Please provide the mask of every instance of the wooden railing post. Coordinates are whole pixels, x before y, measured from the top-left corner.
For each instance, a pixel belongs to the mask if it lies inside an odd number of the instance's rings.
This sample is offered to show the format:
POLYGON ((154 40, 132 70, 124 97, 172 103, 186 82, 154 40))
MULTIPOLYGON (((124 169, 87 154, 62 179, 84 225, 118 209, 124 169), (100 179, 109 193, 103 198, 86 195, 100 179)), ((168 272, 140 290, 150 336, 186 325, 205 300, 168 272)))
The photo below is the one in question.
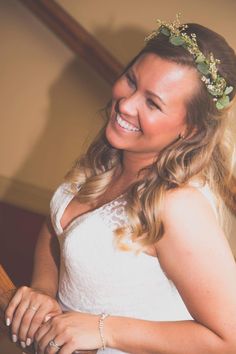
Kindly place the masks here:
POLYGON ((13 283, 1 265, 0 263, 0 316, 3 317, 4 315, 4 311, 10 299, 13 295, 16 289, 13 283))
POLYGON ((54 0, 18 0, 28 8, 42 21, 71 49, 83 59, 92 67, 94 68, 96 72, 102 76, 108 83, 113 84, 122 71, 123 67, 115 57, 111 55, 109 51, 105 49, 102 45, 71 16, 54 0))

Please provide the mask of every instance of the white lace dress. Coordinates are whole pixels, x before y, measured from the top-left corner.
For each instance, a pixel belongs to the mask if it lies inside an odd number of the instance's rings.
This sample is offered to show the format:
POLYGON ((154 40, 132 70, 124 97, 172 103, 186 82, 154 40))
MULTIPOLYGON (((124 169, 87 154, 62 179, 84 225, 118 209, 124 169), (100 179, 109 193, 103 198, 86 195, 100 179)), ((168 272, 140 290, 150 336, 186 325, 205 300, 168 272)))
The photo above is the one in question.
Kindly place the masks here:
MULTIPOLYGON (((173 283, 167 278, 160 265, 157 258, 148 255, 144 253, 137 255, 132 252, 120 251, 115 247, 114 238, 114 230, 119 226, 124 225, 127 221, 125 213, 125 201, 123 195, 96 209, 78 217, 63 231, 60 221, 65 209, 74 196, 68 190, 68 186, 65 182, 56 191, 51 201, 51 216, 53 225, 59 240, 61 251, 61 259, 58 298, 64 311, 72 310, 97 314, 105 313, 148 320, 163 321, 172 321, 192 319, 173 283)), ((97 353, 112 354, 124 353, 118 350, 106 348, 104 352, 100 349, 97 353)), ((201 190, 211 203, 213 203, 211 194, 204 186, 201 190)))

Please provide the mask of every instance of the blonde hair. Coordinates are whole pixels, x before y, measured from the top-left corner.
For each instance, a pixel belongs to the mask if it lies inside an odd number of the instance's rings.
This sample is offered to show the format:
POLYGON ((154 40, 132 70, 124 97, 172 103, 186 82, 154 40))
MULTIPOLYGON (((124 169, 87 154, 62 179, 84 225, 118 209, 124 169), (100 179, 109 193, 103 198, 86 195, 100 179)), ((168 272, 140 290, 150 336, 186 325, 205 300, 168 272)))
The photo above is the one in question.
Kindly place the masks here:
MULTIPOLYGON (((125 236, 128 232, 135 245, 139 245, 140 249, 155 243, 162 237, 164 230, 161 217, 163 201, 168 190, 185 186, 196 176, 201 179, 202 183, 207 183, 217 199, 217 204, 222 223, 225 219, 222 212, 224 208, 222 198, 230 201, 231 197, 228 187, 231 179, 232 169, 233 144, 228 123, 230 107, 219 112, 199 76, 199 89, 187 104, 187 114, 186 119, 188 126, 188 131, 184 139, 179 139, 164 148, 154 163, 143 169, 143 177, 132 184, 125 195, 127 200, 126 209, 130 224, 125 227, 118 229, 116 233, 118 246, 123 249, 127 248, 125 242, 125 236)), ((66 176, 66 180, 71 183, 72 189, 82 204, 96 201, 106 190, 111 182, 117 167, 122 163, 122 151, 113 148, 106 139, 104 127, 89 148, 86 154, 80 158, 66 176), (81 186, 78 193, 78 185, 81 186)), ((235 54, 223 37, 204 27, 196 24, 188 24, 188 31, 196 33, 199 47, 206 55, 211 50, 216 58, 222 59, 219 68, 220 73, 234 89, 230 96, 232 105, 236 84, 236 59, 235 54)), ((127 67, 125 71, 135 62, 140 55, 147 53, 155 53, 164 59, 173 61, 180 65, 196 67, 192 57, 183 47, 175 47, 166 40, 165 36, 160 34, 148 43, 144 48, 132 61, 127 67)))

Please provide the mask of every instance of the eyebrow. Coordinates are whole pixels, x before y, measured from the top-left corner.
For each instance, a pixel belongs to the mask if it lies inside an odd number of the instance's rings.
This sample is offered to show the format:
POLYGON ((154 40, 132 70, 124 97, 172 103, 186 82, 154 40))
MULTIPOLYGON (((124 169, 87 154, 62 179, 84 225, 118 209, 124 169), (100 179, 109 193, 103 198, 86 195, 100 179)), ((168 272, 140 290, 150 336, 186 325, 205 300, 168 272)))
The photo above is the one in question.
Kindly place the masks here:
POLYGON ((149 90, 146 90, 146 92, 150 95, 158 98, 162 103, 162 104, 166 106, 166 104, 159 95, 156 94, 149 90))
MULTIPOLYGON (((145 92, 151 96, 153 96, 159 99, 164 106, 166 106, 166 104, 160 96, 153 92, 149 90, 145 90, 145 92)), ((134 70, 131 68, 127 71, 130 72, 132 72, 130 73, 134 76, 135 80, 137 80, 134 70)))

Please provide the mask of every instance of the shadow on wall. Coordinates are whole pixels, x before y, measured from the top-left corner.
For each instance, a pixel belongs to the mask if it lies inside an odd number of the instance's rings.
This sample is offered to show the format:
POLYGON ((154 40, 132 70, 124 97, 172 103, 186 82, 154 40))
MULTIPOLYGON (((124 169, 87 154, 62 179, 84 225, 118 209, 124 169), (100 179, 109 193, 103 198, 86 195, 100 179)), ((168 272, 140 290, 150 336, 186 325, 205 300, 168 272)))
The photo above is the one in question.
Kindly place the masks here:
MULTIPOLYGON (((84 145, 98 129, 101 123, 95 113, 90 117, 85 116, 86 112, 83 102, 96 100, 101 102, 104 97, 99 89, 99 83, 93 84, 94 76, 90 69, 80 59, 74 59, 65 69, 50 89, 49 94, 49 105, 47 115, 46 124, 43 131, 26 158, 15 174, 8 188, 5 193, 5 200, 9 200, 9 196, 14 193, 15 187, 15 181, 24 180, 25 176, 34 176, 45 185, 53 185, 57 179, 57 184, 61 183, 65 174, 75 159, 80 153, 84 145), (76 91, 77 81, 83 82, 83 92, 78 95, 76 91), (83 103, 83 108, 82 113, 80 107, 83 103)), ((37 236, 44 217, 6 205, 0 204, 0 239, 1 249, 0 254, 1 262, 8 273, 16 285, 27 284, 30 282, 31 273, 33 258, 34 249, 37 236)))
MULTIPOLYGON (((51 87, 49 91, 49 102, 47 116, 45 120, 45 126, 37 141, 35 141, 25 160, 15 174, 13 179, 18 180, 24 180, 26 176, 32 176, 32 172, 43 185, 56 187, 61 181, 66 172, 70 167, 72 163, 100 128, 103 123, 102 117, 98 115, 98 110, 105 106, 110 97, 111 87, 91 68, 79 57, 76 58, 67 65, 59 77, 51 87), (91 102, 96 102, 97 107, 91 108, 91 102)), ((116 57, 120 56, 125 64, 141 49, 145 33, 138 28, 126 27, 118 31, 113 31, 108 25, 101 28, 96 28, 95 35, 111 52, 116 57)), ((6 192, 5 197, 11 193, 11 185, 6 192)))
MULTIPOLYGON (((75 58, 63 71, 61 75, 52 86, 49 91, 49 105, 45 127, 43 131, 19 169, 14 176, 14 180, 23 180, 24 176, 31 175, 33 170, 35 176, 38 176, 43 185, 55 185, 55 179, 60 183, 64 175, 76 157, 77 157, 103 124, 103 120, 97 111, 105 106, 106 102, 109 100, 111 87, 106 83, 80 58, 75 58), (91 102, 97 102, 97 107, 93 110, 91 107, 91 102)), ((112 46, 114 52, 116 48, 115 42, 118 48, 122 48, 123 52, 122 56, 126 58, 126 63, 141 48, 140 41, 140 37, 142 42, 145 34, 136 28, 126 28, 121 31, 116 32, 112 32, 107 28, 99 28, 97 37, 102 38, 102 40, 112 46)), ((8 191, 10 193, 10 187, 8 191)))
POLYGON ((83 110, 81 113, 80 102, 85 106, 83 102, 89 99, 93 102, 95 97, 102 100, 101 90, 99 90, 99 85, 93 85, 92 75, 84 64, 79 60, 75 60, 68 65, 60 76, 50 89, 49 94, 49 105, 45 127, 39 138, 35 143, 24 162, 15 174, 14 179, 21 180, 28 175, 32 175, 32 171, 39 181, 41 179, 44 185, 52 185, 56 177, 59 183, 62 178, 74 159, 75 159, 81 150, 84 141, 99 123, 95 111, 93 117, 85 117, 83 110), (83 92, 79 94, 76 91, 77 80, 83 83, 83 92))
MULTIPOLYGON (((65 68, 58 78, 50 88, 48 109, 46 113, 45 127, 20 167, 16 172, 5 194, 5 200, 9 200, 8 195, 14 193, 14 181, 24 180, 26 176, 36 176, 38 181, 42 181, 42 185, 55 186, 60 183, 73 162, 96 133, 104 122, 97 110, 104 106, 110 97, 110 86, 103 81, 86 63, 79 58, 75 58, 65 68), (95 102, 97 106, 94 110, 91 106, 91 102, 95 102)), ((18 211, 2 204, 0 214, 2 235, 0 240, 1 246, 1 262, 16 284, 29 283, 32 265, 35 244, 40 225, 43 221, 44 217, 25 211, 23 218, 22 211, 18 211), (5 230, 11 229, 12 233, 6 234, 5 230), (17 225, 12 231, 11 224, 17 225)), ((106 28, 102 28, 99 33, 108 42, 113 43, 114 48, 117 40, 120 47, 125 43, 123 56, 132 57, 127 54, 134 50, 133 55, 137 51, 135 47, 129 46, 129 39, 133 44, 144 36, 139 31, 132 28, 113 33, 106 28), (131 41, 132 36, 137 39, 131 41)))
POLYGON ((118 31, 112 30, 112 24, 110 24, 105 27, 95 27, 94 30, 95 35, 99 40, 112 54, 115 58, 119 58, 120 61, 125 65, 143 48, 144 44, 144 38, 146 37, 147 33, 143 30, 137 27, 129 27, 125 26, 118 31))

